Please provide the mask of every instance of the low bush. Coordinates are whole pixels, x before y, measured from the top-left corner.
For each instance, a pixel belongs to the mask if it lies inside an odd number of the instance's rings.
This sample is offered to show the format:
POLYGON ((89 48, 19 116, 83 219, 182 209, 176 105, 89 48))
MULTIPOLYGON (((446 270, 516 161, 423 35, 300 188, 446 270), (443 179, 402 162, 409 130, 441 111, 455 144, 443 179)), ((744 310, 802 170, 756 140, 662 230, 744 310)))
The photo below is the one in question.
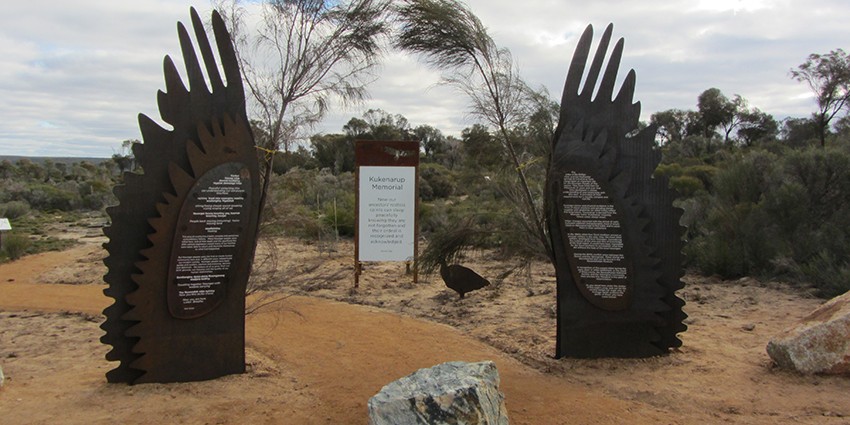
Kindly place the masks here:
POLYGON ((30 212, 30 206, 27 202, 23 201, 10 201, 0 205, 0 217, 11 219, 16 219, 24 216, 30 212))
POLYGON ((838 296, 850 290, 850 264, 846 261, 839 261, 828 251, 822 251, 805 264, 799 266, 797 270, 800 278, 811 284, 817 291, 819 296, 827 298, 838 296))
POLYGON ((25 255, 32 244, 28 236, 20 233, 10 233, 2 236, 2 249, 5 256, 12 260, 16 260, 25 255))
POLYGON ((705 188, 699 179, 688 175, 681 175, 670 178, 669 183, 670 187, 677 191, 681 196, 690 197, 694 195, 701 190, 705 190, 705 188))
POLYGON ((696 198, 679 202, 685 209, 684 217, 693 228, 688 231, 690 241, 685 250, 690 264, 706 274, 718 274, 724 277, 737 277, 745 275, 793 276, 799 282, 812 285, 823 296, 832 296, 850 290, 850 267, 847 260, 850 254, 850 153, 846 149, 812 147, 804 150, 786 152, 781 155, 757 150, 731 156, 717 171, 712 182, 713 191, 704 202, 696 198))

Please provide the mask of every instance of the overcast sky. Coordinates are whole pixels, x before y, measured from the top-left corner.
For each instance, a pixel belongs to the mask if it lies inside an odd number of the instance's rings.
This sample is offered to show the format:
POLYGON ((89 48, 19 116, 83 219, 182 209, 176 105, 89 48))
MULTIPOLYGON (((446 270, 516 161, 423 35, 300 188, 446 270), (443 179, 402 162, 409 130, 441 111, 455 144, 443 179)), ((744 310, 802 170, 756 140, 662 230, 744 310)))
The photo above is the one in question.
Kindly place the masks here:
MULTIPOLYGON (((739 93, 752 105, 778 118, 808 116, 816 106, 807 87, 789 78, 789 70, 803 62, 809 53, 825 53, 837 48, 850 49, 850 7, 845 0, 687 0, 597 1, 547 0, 468 0, 468 4, 488 28, 496 43, 511 50, 524 78, 535 87, 544 86, 558 100, 577 38, 588 23, 594 25, 596 42, 607 23, 614 23, 614 36, 626 39, 620 78, 632 67, 637 73, 636 99, 642 102, 642 119, 648 120, 651 113, 672 108, 695 109, 697 96, 707 88, 716 87, 729 97, 739 93)), ((163 88, 162 56, 180 57, 175 22, 189 22, 188 7, 193 5, 208 16, 210 3, 179 0, 143 0, 139 1, 89 0, 58 2, 50 0, 7 1, 0 16, 0 155, 108 157, 119 151, 121 140, 141 138, 135 117, 141 112, 157 120, 156 91, 163 88)), ((372 107, 407 116, 411 125, 430 124, 453 136, 472 123, 467 116, 464 97, 447 88, 435 86, 440 77, 413 58, 390 53, 385 59, 380 78, 370 86, 371 99, 358 108, 336 109, 315 132, 340 132, 342 124, 372 107)))

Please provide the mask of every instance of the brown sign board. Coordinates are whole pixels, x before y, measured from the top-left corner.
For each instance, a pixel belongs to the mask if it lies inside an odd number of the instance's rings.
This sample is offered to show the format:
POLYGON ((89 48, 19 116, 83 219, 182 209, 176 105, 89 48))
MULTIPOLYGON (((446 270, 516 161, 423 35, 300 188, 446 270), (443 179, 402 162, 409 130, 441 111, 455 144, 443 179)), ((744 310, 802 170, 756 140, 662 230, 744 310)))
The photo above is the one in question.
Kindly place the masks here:
POLYGON ((416 224, 416 218, 418 210, 418 182, 419 142, 393 141, 359 140, 355 142, 356 180, 355 279, 355 285, 359 284, 359 276, 361 272, 361 262, 376 261, 402 261, 414 263, 414 281, 416 281, 415 264, 418 253, 418 228, 416 224))

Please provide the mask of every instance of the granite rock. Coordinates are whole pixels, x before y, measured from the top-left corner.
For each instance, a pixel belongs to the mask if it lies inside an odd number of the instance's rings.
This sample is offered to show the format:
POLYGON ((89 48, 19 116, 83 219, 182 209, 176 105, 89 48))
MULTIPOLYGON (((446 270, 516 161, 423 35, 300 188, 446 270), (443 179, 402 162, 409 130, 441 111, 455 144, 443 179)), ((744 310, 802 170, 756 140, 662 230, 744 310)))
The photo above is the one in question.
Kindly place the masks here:
POLYGON ((778 366, 805 374, 821 374, 850 375, 850 291, 827 302, 812 312, 797 325, 784 331, 769 341, 767 348, 768 355, 778 366))
POLYGON ((489 361, 475 363, 451 362, 420 370, 387 385, 368 401, 370 425, 423 425, 428 424, 487 425, 505 425, 509 423, 503 395, 499 390, 499 376, 495 364, 489 361))

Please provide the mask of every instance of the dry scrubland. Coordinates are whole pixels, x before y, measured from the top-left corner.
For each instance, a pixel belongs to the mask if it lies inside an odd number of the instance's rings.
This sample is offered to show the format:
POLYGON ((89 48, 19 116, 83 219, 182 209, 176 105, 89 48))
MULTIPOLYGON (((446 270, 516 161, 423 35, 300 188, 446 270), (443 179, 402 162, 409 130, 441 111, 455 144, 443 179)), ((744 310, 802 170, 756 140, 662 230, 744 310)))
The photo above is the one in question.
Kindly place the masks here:
MULTIPOLYGON (((689 331, 681 335, 685 346, 667 356, 640 360, 602 359, 598 360, 552 359, 555 327, 553 272, 544 264, 502 277, 509 266, 483 253, 464 262, 495 283, 460 300, 434 276, 423 276, 416 285, 400 263, 367 264, 359 288, 353 288, 352 244, 348 241, 309 245, 294 239, 276 239, 278 254, 273 280, 282 282, 281 292, 259 294, 249 300, 252 308, 274 301, 248 316, 247 335, 248 373, 207 382, 129 386, 106 384, 103 374, 113 366, 102 358, 108 349, 99 343, 100 310, 109 302, 102 294, 102 237, 96 227, 59 232, 82 243, 67 251, 39 254, 0 266, 0 362, 8 380, 0 391, 0 408, 5 424, 62 423, 366 423, 366 400, 385 383, 418 369, 441 361, 494 359, 500 370, 512 424, 587 423, 789 423, 850 424, 850 379, 838 377, 800 376, 773 368, 763 348, 771 336, 795 322, 822 302, 783 284, 745 279, 730 281, 687 275, 687 287, 680 293, 687 302, 689 331)), ((257 273, 260 280, 271 271, 257 273)))

